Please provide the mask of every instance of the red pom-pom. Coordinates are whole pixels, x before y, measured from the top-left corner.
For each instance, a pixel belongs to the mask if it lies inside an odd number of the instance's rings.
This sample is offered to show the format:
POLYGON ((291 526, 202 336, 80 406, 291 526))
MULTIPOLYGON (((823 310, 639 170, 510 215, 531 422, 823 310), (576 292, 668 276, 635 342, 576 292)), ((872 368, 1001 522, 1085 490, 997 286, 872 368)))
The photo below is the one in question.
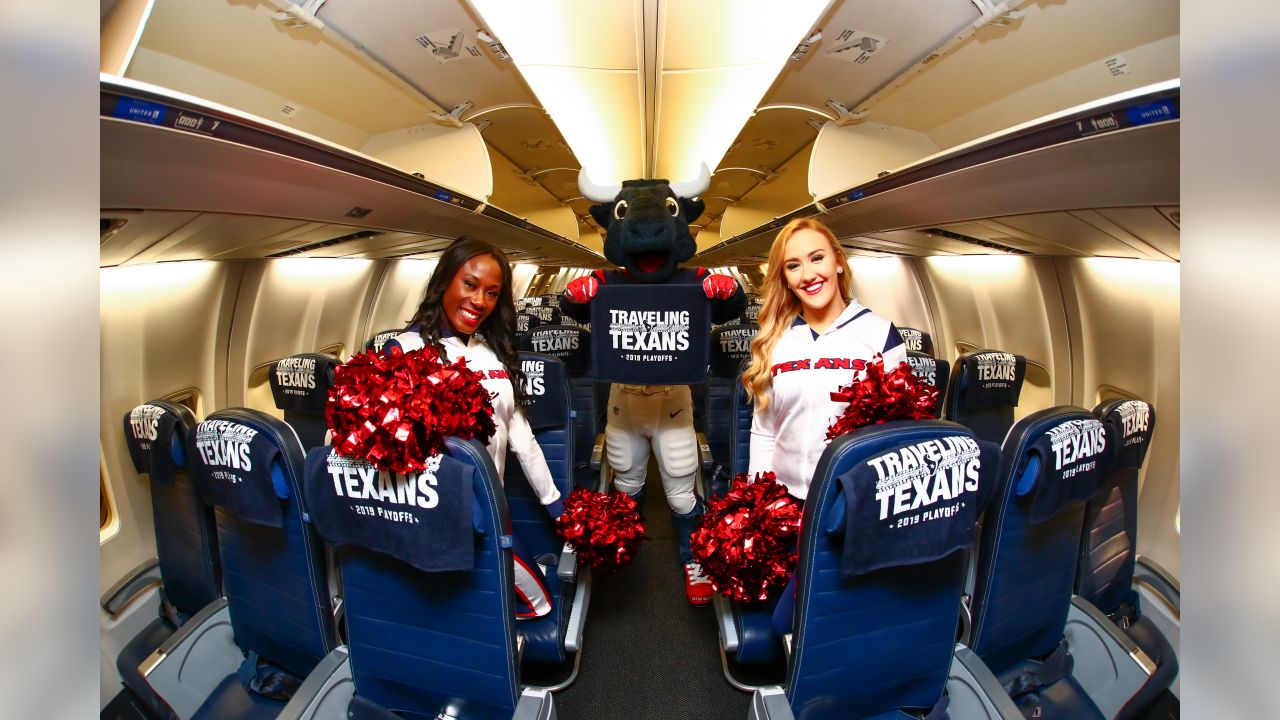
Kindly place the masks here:
POLYGON ((636 509, 635 501, 624 493, 616 492, 607 494, 579 488, 573 490, 565 500, 563 513, 556 523, 556 533, 576 550, 579 559, 594 571, 604 574, 611 574, 632 562, 646 533, 646 528, 636 509))
POLYGON ((692 553, 717 591, 737 601, 747 603, 766 600, 772 589, 785 585, 795 568, 794 539, 798 533, 802 515, 800 506, 777 481, 773 472, 758 474, 756 481, 747 481, 745 473, 738 473, 731 490, 722 497, 709 500, 700 528, 693 533, 691 540, 692 553))
POLYGON ((426 457, 443 451, 445 437, 454 436, 486 442, 495 432, 490 395, 482 386, 480 374, 466 368, 465 359, 455 364, 441 364, 437 350, 429 347, 409 353, 386 355, 369 352, 360 353, 336 369, 334 385, 329 392, 325 413, 335 449, 342 455, 364 459, 380 469, 398 473, 424 470, 426 457))
POLYGON ((826 439, 830 440, 861 427, 902 419, 931 419, 937 417, 934 411, 938 395, 937 389, 915 375, 907 363, 902 363, 892 371, 885 373, 882 356, 877 355, 866 367, 862 378, 831 393, 831 400, 850 403, 842 415, 833 422, 827 432, 826 439))

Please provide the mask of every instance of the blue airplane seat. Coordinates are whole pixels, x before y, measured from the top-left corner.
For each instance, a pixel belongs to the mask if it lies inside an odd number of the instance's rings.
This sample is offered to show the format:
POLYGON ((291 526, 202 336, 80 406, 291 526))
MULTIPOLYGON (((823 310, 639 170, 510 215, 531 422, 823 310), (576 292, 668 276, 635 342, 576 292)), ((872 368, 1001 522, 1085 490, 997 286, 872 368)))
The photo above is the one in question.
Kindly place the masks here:
POLYGON ((573 429, 574 447, 573 487, 594 488, 598 485, 598 468, 592 468, 590 460, 598 435, 603 432, 603 424, 600 418, 604 405, 597 403, 595 383, 591 375, 590 332, 581 327, 560 324, 540 327, 523 335, 520 340, 519 350, 546 354, 558 358, 564 363, 567 372, 571 406, 574 417, 573 429))
POLYGON ((365 344, 364 351, 381 352, 386 341, 404 332, 404 328, 395 328, 382 330, 377 332, 368 339, 365 344))
POLYGON ((1102 424, 1087 411, 1069 405, 1034 412, 1012 427, 1002 448, 1002 460, 995 498, 983 522, 977 557, 969 644, 1023 710, 1043 717, 1112 718, 1147 680, 1149 675, 1137 648, 1094 606, 1073 594, 1084 514, 1084 503, 1098 491, 1113 452, 1102 424))
MULTIPOLYGON (((1157 668, 1141 691, 1128 702, 1117 717, 1122 719, 1137 716, 1173 683, 1178 671, 1177 651, 1150 618, 1143 616, 1135 584, 1139 475, 1154 433, 1156 417, 1153 406, 1141 400, 1113 399, 1099 404, 1092 412, 1106 427, 1108 445, 1113 449, 1112 460, 1098 492, 1086 505, 1076 592, 1106 615, 1151 658, 1157 668)), ((1177 591, 1163 591, 1164 600, 1178 608, 1177 591)))
POLYGON ((275 406, 284 412, 284 420, 296 431, 304 451, 324 445, 328 428, 325 417, 325 409, 329 389, 333 386, 335 370, 341 363, 332 356, 314 353, 304 353, 282 359, 273 364, 269 372, 269 382, 275 406))
POLYGON ((124 684, 136 694, 156 717, 172 717, 167 707, 148 687, 139 666, 195 613, 221 596, 221 575, 213 509, 205 504, 191 475, 185 439, 188 431, 197 424, 193 413, 183 405, 157 400, 138 406, 124 415, 124 433, 135 471, 149 475, 157 557, 142 564, 103 595, 101 607, 113 617, 158 580, 160 584, 160 615, 124 646, 116 661, 124 684))
POLYGON ((336 628, 327 595, 323 545, 309 523, 300 497, 304 452, 293 430, 281 420, 253 409, 235 408, 215 412, 189 432, 187 446, 202 497, 214 506, 225 596, 205 607, 160 648, 146 680, 179 717, 196 719, 236 717, 275 718, 284 708, 290 688, 303 680, 337 644, 336 628))
POLYGON ((950 393, 945 400, 945 418, 973 429, 980 439, 1000 444, 1013 423, 1013 409, 1017 406, 1022 385, 1026 375, 1026 358, 1020 355, 993 350, 984 350, 960 356, 956 362, 950 393))
POLYGON ((549 692, 519 687, 520 641, 517 632, 511 526, 503 484, 486 449, 478 441, 447 438, 445 454, 428 460, 425 471, 400 476, 378 471, 363 461, 345 458, 324 447, 308 453, 305 494, 317 529, 335 548, 344 581, 349 642, 325 659, 327 676, 311 681, 306 699, 294 698, 298 720, 428 720, 440 717, 492 720, 516 717, 555 717, 549 692))
MULTIPOLYGON (((820 459, 804 508, 795 579, 794 633, 786 638, 790 649, 785 686, 757 689, 749 717, 820 719, 835 718, 943 717, 949 704, 975 693, 976 684, 952 683, 956 628, 961 614, 966 552, 976 538, 976 522, 991 494, 1000 459, 998 447, 980 441, 972 431, 950 421, 896 421, 868 427, 833 440, 820 459)), ((995 717, 999 713, 967 711, 973 702, 952 717, 995 717)))
POLYGON ((939 393, 934 410, 934 415, 941 418, 949 382, 950 365, 947 361, 935 358, 928 354, 909 350, 907 360, 913 373, 920 378, 937 389, 939 393))
MULTIPOLYGON (((750 345, 759 328, 755 323, 733 323, 720 326, 711 332, 707 404, 706 437, 712 459, 726 469, 727 480, 733 477, 732 447, 735 435, 734 397, 739 391, 741 384, 740 380, 744 362, 749 362, 751 355, 750 345)), ((718 495, 728 491, 726 487, 708 487, 709 495, 718 495)))

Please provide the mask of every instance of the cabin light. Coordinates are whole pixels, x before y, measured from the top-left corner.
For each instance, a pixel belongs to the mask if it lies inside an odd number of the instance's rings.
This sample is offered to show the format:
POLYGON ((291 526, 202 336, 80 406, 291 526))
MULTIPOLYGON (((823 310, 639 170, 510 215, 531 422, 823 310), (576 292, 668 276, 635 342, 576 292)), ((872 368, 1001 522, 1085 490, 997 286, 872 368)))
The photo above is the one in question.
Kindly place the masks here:
POLYGON ((207 261, 171 261, 136 265, 128 265, 103 268, 100 272, 100 285, 102 294, 129 293, 144 294, 159 291, 173 290, 196 285, 205 279, 213 270, 215 263, 207 261))

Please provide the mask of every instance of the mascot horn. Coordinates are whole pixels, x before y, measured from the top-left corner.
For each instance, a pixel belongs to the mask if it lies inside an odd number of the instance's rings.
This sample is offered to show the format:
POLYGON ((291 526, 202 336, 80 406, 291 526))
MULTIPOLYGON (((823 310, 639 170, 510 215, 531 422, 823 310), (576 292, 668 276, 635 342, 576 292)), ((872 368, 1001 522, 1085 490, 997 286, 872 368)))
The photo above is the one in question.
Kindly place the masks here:
MULTIPOLYGON (((602 284, 700 285, 709 301, 712 322, 723 323, 740 316, 746 305, 745 293, 734 278, 698 268, 679 268, 696 253, 696 245, 688 225, 704 211, 704 203, 696 197, 709 187, 710 173, 704 162, 696 180, 674 184, 664 180, 628 180, 616 186, 601 186, 591 181, 584 169, 578 176, 582 195, 596 203, 590 209, 591 215, 606 231, 604 255, 618 270, 597 270, 568 284, 560 301, 563 313, 582 323, 590 322, 590 305, 602 284)), ((712 593, 710 582, 690 555, 690 538, 705 508, 693 489, 699 456, 689 386, 614 384, 610 390, 605 445, 616 488, 634 498, 643 512, 643 491, 651 447, 655 451, 664 489, 678 539, 680 560, 684 565, 686 596, 693 605, 709 605, 712 593)))

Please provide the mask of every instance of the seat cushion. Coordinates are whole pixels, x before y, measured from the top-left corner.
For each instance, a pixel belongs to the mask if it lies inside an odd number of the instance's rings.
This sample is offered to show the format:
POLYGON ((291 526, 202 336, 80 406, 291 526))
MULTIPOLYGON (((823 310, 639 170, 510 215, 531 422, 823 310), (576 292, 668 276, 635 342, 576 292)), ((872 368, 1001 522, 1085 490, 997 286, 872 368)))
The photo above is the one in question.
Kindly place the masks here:
MULTIPOLYGON (((1073 678, 1067 677, 1040 689, 1037 693, 1041 713, 1040 720, 1053 720, 1057 718, 1076 720, 1105 720, 1103 715, 1081 687, 1073 678)), ((1031 660, 1015 664, 998 675, 998 680, 1005 686, 1023 670, 1035 670, 1040 664, 1031 660)))
POLYGON ((568 623, 574 597, 574 585, 560 581, 553 566, 544 579, 553 604, 552 612, 540 618, 518 621, 516 629, 525 642, 522 658, 527 661, 546 663, 559 663, 565 659, 564 648, 564 633, 568 623))
POLYGON ((269 699, 249 692, 242 685, 237 675, 233 674, 225 678, 213 691, 205 702, 193 716, 193 720, 221 720, 234 718, 246 720, 264 720, 276 718, 285 706, 286 702, 269 699))
POLYGON ((117 659, 117 667, 124 684, 144 702, 148 710, 157 718, 167 718, 172 717, 170 710, 156 695, 139 671, 139 665, 168 638, 176 631, 173 626, 167 619, 161 617, 149 624, 124 647, 117 659))

